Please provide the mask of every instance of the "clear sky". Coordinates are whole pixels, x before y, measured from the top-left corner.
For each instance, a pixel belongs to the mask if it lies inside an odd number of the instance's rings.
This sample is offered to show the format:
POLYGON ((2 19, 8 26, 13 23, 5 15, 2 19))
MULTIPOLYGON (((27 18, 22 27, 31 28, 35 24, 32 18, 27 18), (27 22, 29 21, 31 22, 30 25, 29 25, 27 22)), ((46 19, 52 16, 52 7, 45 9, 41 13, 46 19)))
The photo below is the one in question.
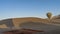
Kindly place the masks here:
POLYGON ((48 12, 52 12, 54 16, 55 15, 56 15, 60 14, 60 0, 0 0, 0 19, 15 18, 22 17, 37 17, 46 18, 46 13, 48 12))

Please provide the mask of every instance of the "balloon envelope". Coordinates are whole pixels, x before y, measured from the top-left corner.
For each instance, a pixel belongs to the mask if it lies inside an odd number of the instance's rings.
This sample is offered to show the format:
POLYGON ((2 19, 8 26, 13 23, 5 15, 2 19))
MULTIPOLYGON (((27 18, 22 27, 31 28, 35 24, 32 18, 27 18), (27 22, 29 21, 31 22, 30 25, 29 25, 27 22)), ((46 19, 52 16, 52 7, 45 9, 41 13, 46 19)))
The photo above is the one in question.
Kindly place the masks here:
POLYGON ((52 13, 47 13, 47 17, 50 19, 52 15, 52 13))

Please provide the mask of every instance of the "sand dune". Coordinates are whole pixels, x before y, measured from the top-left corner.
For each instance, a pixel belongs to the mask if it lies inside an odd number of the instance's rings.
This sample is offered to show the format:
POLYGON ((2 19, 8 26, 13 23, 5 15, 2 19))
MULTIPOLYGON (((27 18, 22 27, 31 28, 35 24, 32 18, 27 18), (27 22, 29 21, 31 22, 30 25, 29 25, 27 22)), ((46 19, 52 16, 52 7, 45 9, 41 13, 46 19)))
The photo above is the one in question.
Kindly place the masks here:
MULTIPOLYGON (((6 19, 6 20, 2 20, 0 21, 1 28, 3 26, 3 27, 6 27, 7 26, 8 27, 12 28, 13 27, 27 28, 30 29, 31 28, 31 29, 35 29, 35 30, 44 30, 46 34, 57 34, 57 33, 60 34, 59 30, 60 31, 60 19, 59 20, 57 19, 57 20, 53 19, 49 21, 48 19, 36 18, 36 17, 28 17, 28 18, 12 18, 12 19, 6 19), (5 24, 5 25, 2 25, 2 24, 5 24), (6 25, 6 26, 5 26, 6 25)), ((4 32, 3 31, 8 31, 9 29, 8 28, 7 29, 4 29, 4 28, 3 29, 0 29, 0 31, 4 32)), ((42 33, 41 34, 42 34, 42 33)))

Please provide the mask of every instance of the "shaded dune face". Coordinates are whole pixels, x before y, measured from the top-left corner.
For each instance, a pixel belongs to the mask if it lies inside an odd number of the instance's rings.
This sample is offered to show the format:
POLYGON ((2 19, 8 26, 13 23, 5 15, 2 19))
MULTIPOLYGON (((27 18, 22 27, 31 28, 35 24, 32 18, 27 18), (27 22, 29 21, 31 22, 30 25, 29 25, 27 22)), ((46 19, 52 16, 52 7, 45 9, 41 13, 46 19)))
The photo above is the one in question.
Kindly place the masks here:
POLYGON ((25 23, 21 23, 20 26, 22 28, 32 29, 39 30, 50 31, 50 30, 59 29, 60 27, 58 26, 53 25, 49 24, 45 24, 40 22, 27 22, 25 23))
POLYGON ((4 25, 7 27, 8 27, 12 28, 14 25, 12 19, 8 19, 0 21, 0 25, 6 24, 4 25))

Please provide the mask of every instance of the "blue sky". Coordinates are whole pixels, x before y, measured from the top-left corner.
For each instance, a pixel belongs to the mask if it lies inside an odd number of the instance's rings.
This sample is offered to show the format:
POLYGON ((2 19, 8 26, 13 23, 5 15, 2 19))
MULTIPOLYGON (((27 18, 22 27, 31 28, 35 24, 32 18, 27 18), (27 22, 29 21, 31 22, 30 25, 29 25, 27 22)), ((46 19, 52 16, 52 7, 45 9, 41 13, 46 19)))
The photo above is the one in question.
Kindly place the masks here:
POLYGON ((54 16, 55 15, 56 15, 60 14, 60 0, 0 0, 0 19, 15 18, 22 17, 37 17, 46 18, 46 13, 48 12, 52 12, 54 16))

